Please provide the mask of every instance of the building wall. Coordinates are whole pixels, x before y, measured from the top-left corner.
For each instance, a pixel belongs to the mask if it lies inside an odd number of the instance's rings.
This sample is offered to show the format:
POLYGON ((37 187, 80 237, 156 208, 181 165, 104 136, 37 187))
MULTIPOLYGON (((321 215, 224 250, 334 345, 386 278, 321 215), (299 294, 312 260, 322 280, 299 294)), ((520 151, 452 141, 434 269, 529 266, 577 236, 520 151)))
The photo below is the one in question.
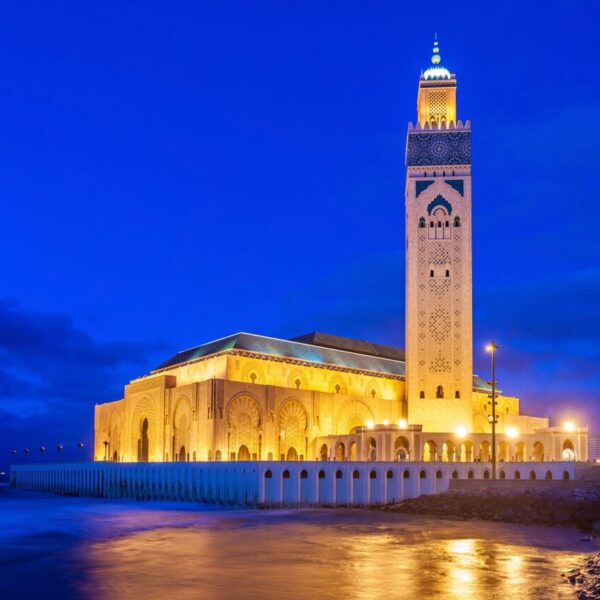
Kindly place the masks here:
POLYGON ((349 433, 352 429, 371 423, 398 423, 406 414, 404 382, 400 380, 287 363, 231 354, 218 356, 136 380, 127 385, 123 400, 97 406, 95 417, 95 459, 125 461, 222 460, 314 459, 317 455, 316 438, 323 435, 349 433), (200 379, 212 373, 223 373, 227 378, 200 379))

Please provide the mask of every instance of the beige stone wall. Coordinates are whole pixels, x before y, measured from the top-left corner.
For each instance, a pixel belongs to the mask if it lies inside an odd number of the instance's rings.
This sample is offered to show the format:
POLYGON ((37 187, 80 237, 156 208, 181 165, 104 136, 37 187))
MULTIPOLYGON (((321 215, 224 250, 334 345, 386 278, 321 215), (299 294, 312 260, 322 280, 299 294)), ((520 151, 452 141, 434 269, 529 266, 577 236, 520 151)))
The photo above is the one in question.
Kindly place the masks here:
POLYGON ((471 247, 471 187, 470 166, 456 168, 439 166, 426 169, 409 167, 406 185, 406 328, 408 410, 409 423, 421 423, 426 431, 452 431, 459 426, 472 428, 472 298, 471 247), (451 215, 442 207, 435 207, 430 215, 427 207, 439 195, 452 205, 451 215), (464 183, 463 195, 444 182, 451 179, 462 179, 464 183), (434 182, 417 196, 416 181, 423 179, 434 182), (438 386, 443 390, 443 398, 438 398, 438 386), (455 217, 460 218, 460 226, 455 226, 455 217))
POLYGON ((406 415, 404 382, 399 380, 230 354, 218 356, 135 380, 126 386, 124 399, 96 407, 95 424, 96 434, 95 459, 104 460, 104 439, 109 442, 107 454, 110 459, 128 462, 143 459, 140 443, 146 426, 148 461, 194 460, 263 459, 298 458, 313 459, 317 457, 316 437, 333 433, 346 434, 358 426, 365 426, 369 423, 397 422, 406 415), (221 373, 225 378, 205 378, 212 373, 221 373))

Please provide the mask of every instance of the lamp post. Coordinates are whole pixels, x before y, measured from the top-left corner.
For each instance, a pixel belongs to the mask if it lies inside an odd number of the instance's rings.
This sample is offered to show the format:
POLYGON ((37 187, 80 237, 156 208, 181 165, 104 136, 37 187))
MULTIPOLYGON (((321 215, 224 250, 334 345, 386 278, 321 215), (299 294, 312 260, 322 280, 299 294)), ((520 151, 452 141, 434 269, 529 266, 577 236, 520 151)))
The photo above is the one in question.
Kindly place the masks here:
POLYGON ((108 460, 107 455, 109 443, 109 441, 105 440, 103 443, 105 450, 104 456, 104 460, 105 462, 108 460))
POLYGON ((80 457, 83 463, 83 452, 84 444, 81 440, 77 445, 80 451, 80 457))
POLYGON ((492 376, 491 385, 492 389, 491 400, 491 406, 492 412, 491 416, 492 436, 492 479, 496 480, 496 426, 497 422, 496 413, 496 387, 495 364, 495 356, 498 346, 493 339, 492 342, 486 346, 486 350, 491 354, 491 366, 492 376))

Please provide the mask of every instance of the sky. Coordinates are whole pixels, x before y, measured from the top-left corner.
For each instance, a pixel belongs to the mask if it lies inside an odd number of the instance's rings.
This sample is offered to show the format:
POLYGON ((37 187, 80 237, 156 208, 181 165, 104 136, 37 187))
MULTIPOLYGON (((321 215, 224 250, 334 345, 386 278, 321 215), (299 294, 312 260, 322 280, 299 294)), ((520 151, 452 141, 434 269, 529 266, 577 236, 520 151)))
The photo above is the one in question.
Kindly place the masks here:
POLYGON ((0 21, 0 468, 7 468, 12 448, 36 455, 43 444, 54 459, 58 442, 74 458, 78 441, 85 442, 83 457, 91 456, 94 405, 122 397, 124 383, 149 371, 177 351, 240 331, 287 338, 316 330, 404 347, 404 157, 407 123, 415 120, 418 77, 429 62, 434 33, 438 35, 443 63, 458 77, 458 118, 472 121, 474 357, 475 372, 489 379, 489 359, 482 347, 493 336, 499 345, 496 376, 503 391, 520 397, 522 413, 548 415, 554 425, 568 418, 600 431, 600 166, 600 79, 597 75, 599 7, 596 2, 428 2, 426 11, 418 4, 398 1, 364 2, 130 2, 6 3, 0 21))

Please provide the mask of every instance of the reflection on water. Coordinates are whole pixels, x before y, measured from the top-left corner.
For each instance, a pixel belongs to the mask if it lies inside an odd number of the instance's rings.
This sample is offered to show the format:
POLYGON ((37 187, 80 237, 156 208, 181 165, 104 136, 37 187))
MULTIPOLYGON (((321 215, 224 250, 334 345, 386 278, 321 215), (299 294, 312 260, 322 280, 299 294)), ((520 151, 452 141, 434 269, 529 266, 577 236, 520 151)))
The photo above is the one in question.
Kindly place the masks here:
POLYGON ((370 511, 224 511, 192 510, 186 505, 172 506, 20 495, 0 494, 0 570, 0 598, 40 597, 133 599, 314 598, 370 599, 379 597, 405 599, 436 598, 574 598, 573 591, 559 574, 579 564, 584 553, 593 550, 575 531, 470 522, 453 522, 370 511))

